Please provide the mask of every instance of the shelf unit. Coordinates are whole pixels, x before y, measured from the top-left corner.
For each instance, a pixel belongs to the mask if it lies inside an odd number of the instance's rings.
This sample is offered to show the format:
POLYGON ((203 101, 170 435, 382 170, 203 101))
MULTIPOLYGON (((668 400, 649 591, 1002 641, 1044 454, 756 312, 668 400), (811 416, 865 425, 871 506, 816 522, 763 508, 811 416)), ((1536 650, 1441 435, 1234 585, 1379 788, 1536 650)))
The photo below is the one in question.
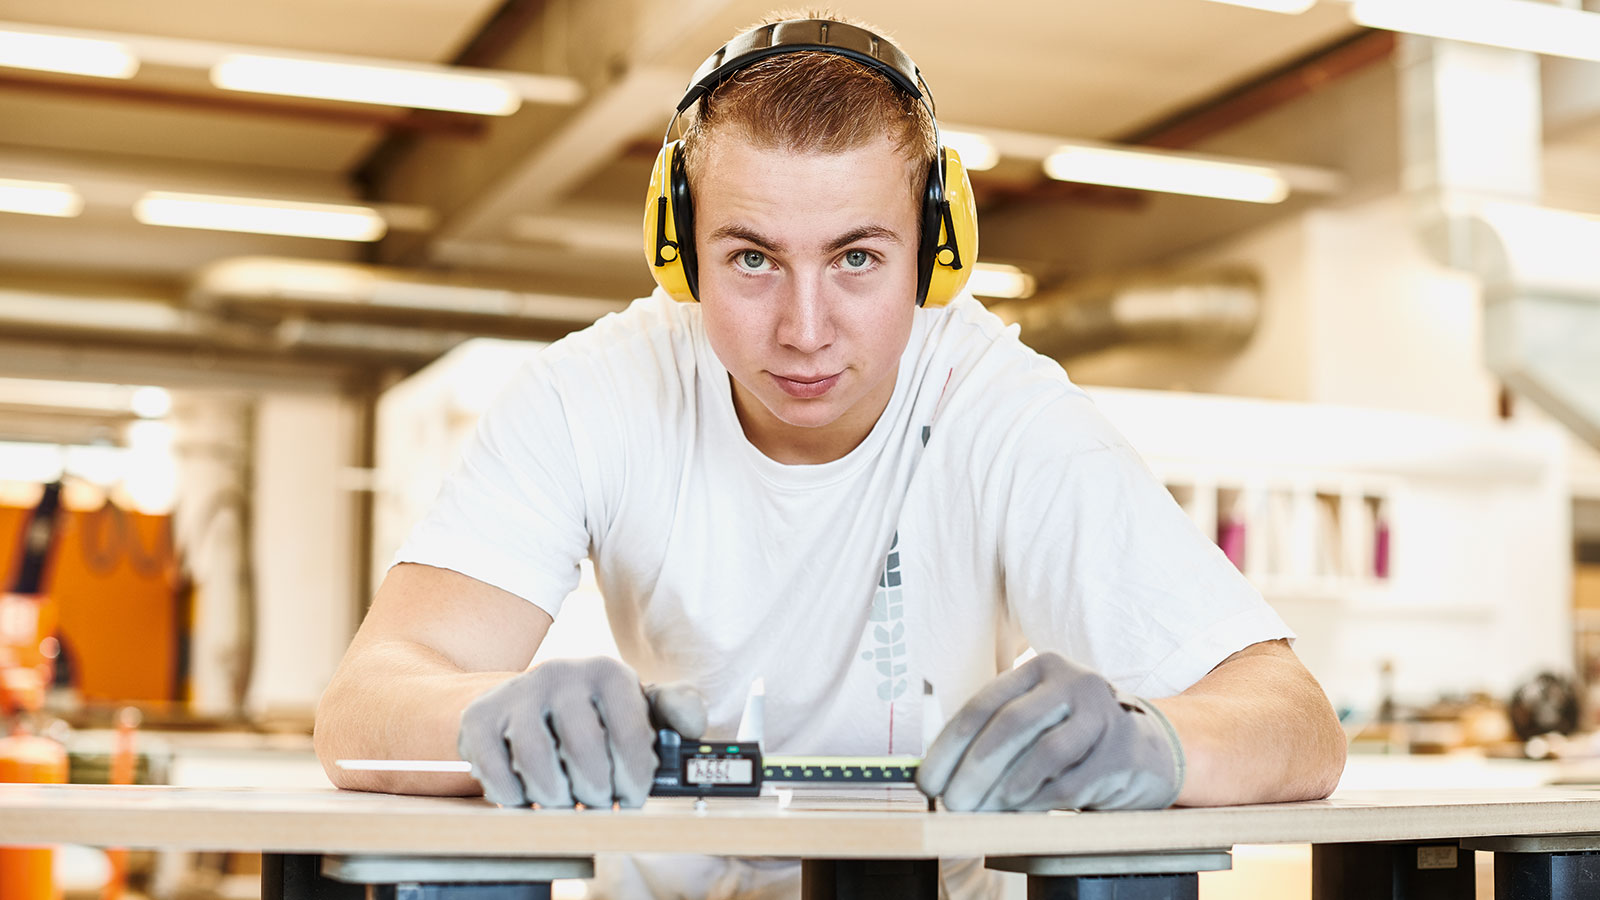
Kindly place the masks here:
POLYGON ((1441 693, 1483 690, 1500 695, 1541 669, 1571 670, 1570 498, 1563 433, 1537 423, 1469 422, 1395 411, 1126 389, 1089 388, 1098 408, 1131 443, 1204 537, 1216 542, 1299 635, 1296 650, 1338 704, 1365 709, 1383 692, 1379 674, 1386 662, 1396 666, 1395 687, 1403 696, 1433 698, 1441 693))
POLYGON ((1200 467, 1160 463, 1151 466, 1202 534, 1209 536, 1266 596, 1335 599, 1384 591, 1390 586, 1392 534, 1389 511, 1395 481, 1378 477, 1355 478, 1339 473, 1307 473, 1267 475, 1246 472, 1220 473, 1200 467))

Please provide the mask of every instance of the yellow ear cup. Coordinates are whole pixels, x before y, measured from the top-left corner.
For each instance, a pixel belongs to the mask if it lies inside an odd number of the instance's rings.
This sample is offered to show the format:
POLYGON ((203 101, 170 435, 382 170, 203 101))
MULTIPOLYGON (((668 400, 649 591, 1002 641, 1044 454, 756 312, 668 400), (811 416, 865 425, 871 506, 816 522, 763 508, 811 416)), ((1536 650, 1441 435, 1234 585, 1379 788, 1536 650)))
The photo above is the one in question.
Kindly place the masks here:
POLYGON ((682 249, 676 226, 676 218, 670 196, 671 175, 675 156, 681 148, 680 142, 674 141, 663 146, 654 164, 646 199, 643 227, 643 251, 654 280, 674 299, 683 302, 695 301, 684 267, 682 249))
POLYGON ((949 303, 966 285, 978 256, 978 239, 976 207, 969 178, 957 152, 947 146, 943 149, 945 161, 945 198, 949 208, 948 226, 941 215, 939 246, 953 244, 956 250, 943 249, 936 255, 924 307, 940 307, 949 303), (960 268, 951 267, 959 260, 960 268))

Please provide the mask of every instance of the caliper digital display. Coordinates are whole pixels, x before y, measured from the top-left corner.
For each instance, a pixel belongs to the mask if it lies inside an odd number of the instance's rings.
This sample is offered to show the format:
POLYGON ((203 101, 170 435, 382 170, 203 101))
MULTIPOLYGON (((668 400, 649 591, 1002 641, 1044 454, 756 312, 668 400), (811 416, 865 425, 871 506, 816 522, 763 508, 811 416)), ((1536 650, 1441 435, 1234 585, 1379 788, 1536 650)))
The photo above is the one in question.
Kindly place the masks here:
POLYGON ((657 731, 655 748, 659 761, 651 791, 652 796, 680 796, 703 797, 730 796, 759 796, 761 788, 762 755, 759 742, 723 742, 686 740, 670 728, 657 731))
POLYGON ((685 760, 685 783, 700 785, 747 785, 754 782, 756 769, 753 760, 744 758, 716 758, 692 757, 685 760))

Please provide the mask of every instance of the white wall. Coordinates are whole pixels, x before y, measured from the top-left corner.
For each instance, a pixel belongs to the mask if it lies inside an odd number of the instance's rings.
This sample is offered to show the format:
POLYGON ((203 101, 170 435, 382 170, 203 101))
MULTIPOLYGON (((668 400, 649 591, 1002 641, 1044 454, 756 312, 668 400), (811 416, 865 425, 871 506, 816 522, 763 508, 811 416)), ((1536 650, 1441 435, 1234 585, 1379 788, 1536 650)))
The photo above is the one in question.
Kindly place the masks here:
POLYGON ((526 357, 544 344, 534 342, 476 339, 464 343, 384 392, 377 405, 375 446, 376 490, 373 509, 372 586, 378 586, 410 528, 429 507, 484 410, 498 397, 526 357))
POLYGON ((1407 200, 1391 195, 1348 208, 1320 210, 1306 215, 1304 306, 1309 310, 1309 389, 1305 400, 1414 411, 1472 421, 1491 421, 1497 414, 1498 383, 1483 361, 1481 293, 1474 277, 1436 264, 1415 240, 1407 200))

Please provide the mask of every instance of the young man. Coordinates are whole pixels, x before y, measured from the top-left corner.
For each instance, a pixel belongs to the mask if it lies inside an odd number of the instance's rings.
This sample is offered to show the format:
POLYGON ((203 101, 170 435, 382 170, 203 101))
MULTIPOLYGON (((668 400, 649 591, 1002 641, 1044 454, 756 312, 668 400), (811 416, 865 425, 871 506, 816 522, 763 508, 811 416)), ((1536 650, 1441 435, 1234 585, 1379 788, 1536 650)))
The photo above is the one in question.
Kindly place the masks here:
MULTIPOLYGON (((477 793, 503 804, 634 806, 645 801, 654 767, 652 715, 690 734, 731 737, 752 680, 766 679, 765 749, 783 754, 926 754, 919 785, 952 809, 1128 808, 1289 800, 1326 796, 1343 768, 1344 740, 1325 697, 1287 646, 1288 630, 1218 550, 1199 534, 1081 390, 958 287, 977 252, 964 174, 940 152, 914 67, 893 46, 850 24, 809 20, 757 27, 708 60, 685 102, 685 139, 664 149, 647 202, 646 253, 665 289, 539 353, 484 421, 458 469, 399 555, 318 711, 317 751, 340 787, 418 793, 477 793), (594 562, 624 664, 610 660, 555 661, 525 670, 588 555, 594 562), (471 761, 475 778, 343 772, 330 765, 338 757, 452 758, 471 761), (920 694, 926 679, 954 716, 931 747, 922 747, 920 694), (1040 655, 1015 670, 1010 664, 1030 644, 1040 655)), ((783 884, 789 873, 715 860, 679 877, 687 885, 783 884)), ((630 876, 638 892, 669 890, 640 870, 630 876)))

